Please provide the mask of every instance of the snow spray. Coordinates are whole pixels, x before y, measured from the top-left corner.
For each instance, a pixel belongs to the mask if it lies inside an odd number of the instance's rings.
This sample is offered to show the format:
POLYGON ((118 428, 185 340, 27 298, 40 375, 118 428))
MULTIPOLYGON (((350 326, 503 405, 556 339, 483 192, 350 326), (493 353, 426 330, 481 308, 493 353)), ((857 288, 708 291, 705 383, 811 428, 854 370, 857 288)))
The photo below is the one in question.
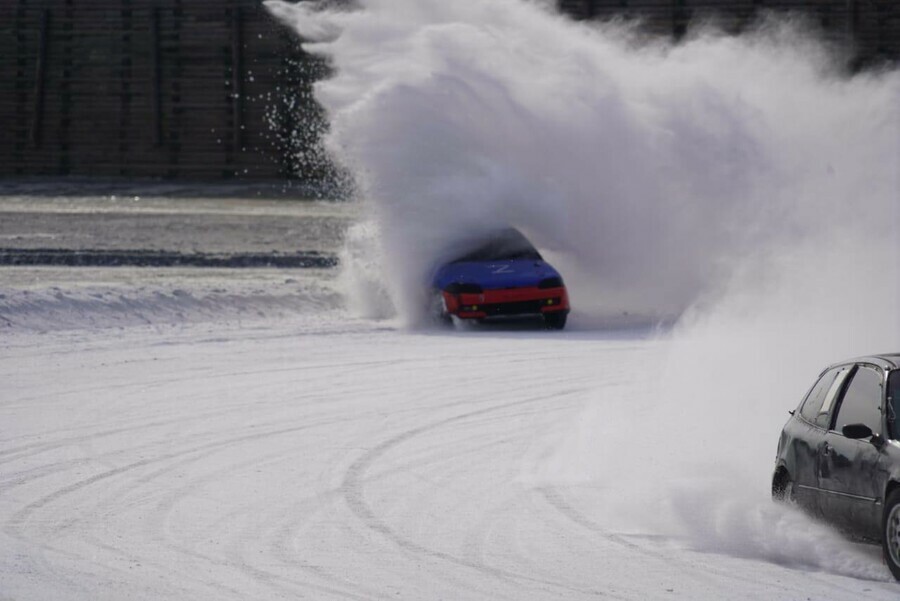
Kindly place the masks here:
POLYGON ((884 571, 833 549, 847 546, 800 517, 786 516, 768 502, 768 486, 779 428, 823 366, 849 356, 900 349, 900 74, 896 71, 846 73, 838 50, 817 39, 802 23, 766 19, 739 37, 704 28, 692 31, 678 43, 646 39, 623 25, 572 22, 544 3, 515 0, 359 0, 352 9, 328 10, 306 3, 266 2, 267 7, 306 38, 305 49, 329 58, 335 75, 316 84, 315 95, 329 116, 328 151, 350 172, 370 219, 352 231, 344 260, 351 298, 375 317, 397 314, 411 325, 421 321, 421 291, 434 267, 453 255, 461 240, 505 224, 520 228, 564 274, 573 299, 572 327, 583 328, 638 321, 672 321, 667 358, 634 376, 650 382, 632 392, 600 391, 575 425, 549 440, 543 463, 529 466, 530 477, 545 485, 575 480, 610 486, 622 499, 643 529, 680 533, 696 545, 780 561, 790 554, 809 565, 872 578, 884 571))

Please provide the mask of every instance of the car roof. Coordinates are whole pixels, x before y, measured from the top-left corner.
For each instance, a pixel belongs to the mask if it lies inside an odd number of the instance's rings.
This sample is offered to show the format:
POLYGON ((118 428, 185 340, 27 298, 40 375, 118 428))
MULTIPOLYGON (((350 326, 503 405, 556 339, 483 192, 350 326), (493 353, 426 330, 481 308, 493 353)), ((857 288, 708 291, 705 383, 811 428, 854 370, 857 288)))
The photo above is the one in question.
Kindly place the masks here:
POLYGON ((844 365, 856 363, 867 363, 876 365, 886 370, 892 370, 900 368, 900 353, 884 353, 853 358, 838 362, 830 365, 827 369, 844 365))

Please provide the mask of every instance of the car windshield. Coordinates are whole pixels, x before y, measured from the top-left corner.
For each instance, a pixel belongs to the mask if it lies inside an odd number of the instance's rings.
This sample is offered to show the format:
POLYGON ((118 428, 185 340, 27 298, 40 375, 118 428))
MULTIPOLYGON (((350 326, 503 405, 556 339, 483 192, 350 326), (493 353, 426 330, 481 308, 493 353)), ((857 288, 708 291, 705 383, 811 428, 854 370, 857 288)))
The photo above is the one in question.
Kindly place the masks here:
POLYGON ((499 232, 491 237, 489 241, 483 243, 459 258, 453 261, 455 263, 468 262, 506 260, 542 260, 541 256, 531 243, 517 230, 511 228, 499 232))

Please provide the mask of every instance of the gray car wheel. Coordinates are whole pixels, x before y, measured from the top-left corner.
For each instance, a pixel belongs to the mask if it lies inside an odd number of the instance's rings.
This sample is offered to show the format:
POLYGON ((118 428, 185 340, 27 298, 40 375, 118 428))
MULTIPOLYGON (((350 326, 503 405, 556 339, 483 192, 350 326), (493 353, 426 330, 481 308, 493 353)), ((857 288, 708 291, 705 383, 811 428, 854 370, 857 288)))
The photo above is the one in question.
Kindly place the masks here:
POLYGON ((433 322, 445 326, 451 325, 452 323, 451 317, 447 311, 443 296, 439 290, 433 290, 431 296, 428 311, 433 322))
POLYGON ((794 503, 794 487, 793 482, 790 478, 789 474, 782 467, 773 478, 772 487, 772 498, 777 502, 790 503, 794 503))
POLYGON ((886 501, 884 515, 882 535, 882 542, 884 558, 895 579, 900 580, 900 488, 891 492, 886 501))
POLYGON ((563 312, 544 313, 545 328, 553 330, 561 330, 565 328, 567 317, 567 313, 563 312))

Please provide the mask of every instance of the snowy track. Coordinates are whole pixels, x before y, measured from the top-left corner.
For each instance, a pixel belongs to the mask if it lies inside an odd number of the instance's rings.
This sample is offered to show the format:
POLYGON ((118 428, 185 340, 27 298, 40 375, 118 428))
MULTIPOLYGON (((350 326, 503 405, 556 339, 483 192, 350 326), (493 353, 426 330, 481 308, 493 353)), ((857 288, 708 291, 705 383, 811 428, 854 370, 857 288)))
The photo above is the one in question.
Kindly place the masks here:
POLYGON ((0 527, 0 598, 21 599, 387 599, 603 599, 825 599, 895 599, 897 586, 725 555, 692 551, 686 541, 616 528, 607 523, 596 487, 531 484, 522 467, 545 432, 576 417, 598 388, 627 389, 659 355, 661 343, 573 332, 490 331, 411 334, 351 321, 334 312, 322 318, 297 317, 278 326, 262 323, 257 327, 195 325, 162 331, 139 328, 91 333, 19 334, 5 338, 0 349, 0 527))

